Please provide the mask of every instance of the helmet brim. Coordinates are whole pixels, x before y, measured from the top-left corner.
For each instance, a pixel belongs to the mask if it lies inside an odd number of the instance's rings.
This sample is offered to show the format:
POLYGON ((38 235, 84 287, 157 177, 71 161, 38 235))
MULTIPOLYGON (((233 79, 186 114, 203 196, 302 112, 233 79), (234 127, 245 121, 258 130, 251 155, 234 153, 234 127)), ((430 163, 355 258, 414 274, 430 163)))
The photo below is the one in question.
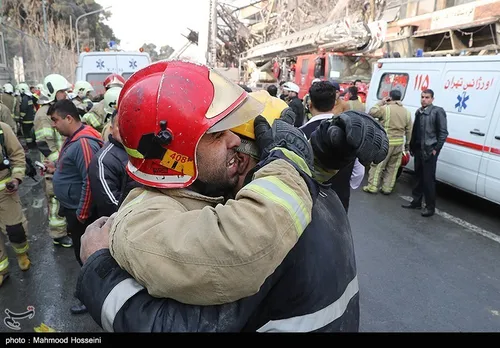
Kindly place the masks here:
POLYGON ((214 133, 223 131, 231 129, 246 123, 247 122, 254 119, 264 111, 265 105, 260 102, 256 99, 250 95, 247 95, 240 103, 236 108, 218 122, 208 129, 207 133, 214 133))

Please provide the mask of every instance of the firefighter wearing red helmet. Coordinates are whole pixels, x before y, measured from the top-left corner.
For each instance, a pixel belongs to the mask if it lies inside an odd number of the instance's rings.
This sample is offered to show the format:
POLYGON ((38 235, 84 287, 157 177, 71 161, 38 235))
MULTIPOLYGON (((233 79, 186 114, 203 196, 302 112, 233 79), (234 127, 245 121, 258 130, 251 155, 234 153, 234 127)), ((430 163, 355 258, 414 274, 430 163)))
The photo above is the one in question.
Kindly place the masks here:
POLYGON ((401 102, 402 95, 400 90, 391 90, 388 98, 384 98, 369 110, 369 114, 380 121, 387 133, 389 140, 389 152, 385 160, 378 164, 372 164, 369 171, 368 184, 363 187, 363 191, 370 193, 378 193, 379 189, 383 194, 390 194, 394 187, 401 162, 403 151, 408 151, 413 127, 410 111, 403 106, 401 102))
MULTIPOLYGON (((87 124, 91 126, 98 131, 102 132, 107 122, 107 114, 104 109, 104 103, 105 105, 104 99, 98 103, 93 106, 91 110, 82 117, 82 122, 87 124)), ((125 79, 119 74, 114 73, 107 76, 104 81, 103 85, 106 91, 114 87, 122 87, 125 83, 125 79)))
POLYGON ((174 298, 185 303, 214 304, 230 302, 256 293, 269 275, 274 271, 297 241, 311 219, 312 199, 307 183, 311 182, 312 150, 300 131, 288 123, 281 134, 294 137, 294 146, 283 144, 271 146, 252 177, 253 181, 244 187, 235 198, 224 204, 226 195, 238 182, 239 165, 236 149, 241 139, 229 130, 259 115, 265 107, 241 88, 207 66, 181 61, 161 61, 153 64, 135 73, 126 83, 120 95, 118 107, 120 134, 129 157, 127 172, 135 180, 145 186, 131 191, 119 209, 109 234, 110 250, 116 261, 155 296, 174 298))
POLYGON ((125 83, 125 79, 120 75, 115 73, 108 75, 104 81, 103 84, 106 90, 107 90, 113 87, 123 87, 125 83))
MULTIPOLYGON (((141 223, 139 219, 150 220, 150 212, 164 209, 164 200, 145 198, 149 194, 141 190, 126 199, 132 208, 122 208, 115 220, 125 218, 130 214, 139 214, 132 220, 115 222, 99 220, 89 227, 82 239, 82 258, 85 262, 77 286, 77 295, 87 307, 94 320, 107 331, 161 331, 165 332, 204 331, 224 332, 245 331, 273 332, 292 331, 357 331, 359 322, 358 289, 352 243, 345 213, 338 198, 326 188, 318 195, 310 188, 311 196, 316 197, 311 221, 303 235, 278 268, 265 282, 255 295, 228 304, 207 306, 230 300, 235 292, 246 293, 238 288, 249 283, 250 279, 240 279, 245 268, 252 272, 246 274, 247 278, 261 277, 260 270, 253 272, 256 259, 244 264, 249 255, 245 250, 255 242, 255 234, 266 235, 261 231, 254 231, 245 224, 255 222, 246 218, 264 216, 266 230, 287 221, 274 221, 274 211, 266 211, 264 205, 260 213, 255 210, 260 204, 252 202, 240 210, 240 204, 244 204, 248 188, 261 192, 271 188, 262 179, 270 180, 284 190, 286 183, 275 181, 281 173, 261 175, 272 163, 257 164, 257 179, 244 186, 256 163, 266 157, 259 149, 272 148, 283 141, 291 146, 307 149, 302 132, 291 125, 295 116, 285 102, 259 92, 251 94, 267 106, 261 113, 273 125, 274 133, 261 117, 230 129, 248 141, 239 145, 239 185, 235 192, 236 200, 229 200, 225 206, 212 201, 194 203, 187 189, 179 190, 159 189, 165 195, 169 195, 177 201, 179 213, 173 216, 169 212, 165 218, 171 223, 156 221, 141 224, 147 229, 139 231, 141 223), (154 253, 159 261, 184 263, 182 270, 186 277, 194 275, 199 280, 199 273, 205 273, 213 283, 219 284, 216 293, 205 293, 201 298, 196 283, 178 283, 179 274, 159 274, 167 291, 175 295, 162 299, 153 297, 113 260, 108 242, 127 229, 133 221, 136 231, 128 243, 132 248, 154 253), (203 226, 204 233, 196 231, 205 216, 191 209, 208 210, 212 226, 203 226), (226 230, 234 212, 241 214, 242 221, 237 230, 226 230), (345 304, 343 313, 324 312, 339 303, 345 304), (205 243, 205 248, 195 255, 187 250, 205 243), (261 146, 266 134, 272 139, 271 146, 261 146), (213 228, 226 235, 214 240, 213 228), (114 237, 108 238, 109 227, 116 229, 114 237), (339 243, 324 235, 332 231, 339 243), (286 126, 275 118, 288 119, 290 125, 286 126), (240 153, 246 153, 255 158, 255 164, 247 158, 240 153), (223 252, 229 247, 235 247, 229 255, 223 252), (108 303, 119 303, 118 307, 110 309, 108 303), (157 235, 152 235, 150 229, 156 225, 157 235), (140 205, 140 212, 134 212, 134 206, 140 205), (183 226, 175 221, 180 218, 184 220, 183 226), (315 257, 307 257, 314 248, 315 257), (220 272, 216 266, 228 268, 220 272), (236 254, 244 258, 235 260, 236 254), (224 211, 228 205, 232 210, 224 211), (182 298, 182 302, 171 300, 182 298), (241 236, 242 243, 236 243, 241 236), (258 182, 259 186, 250 186, 258 182), (206 207, 216 205, 213 209, 206 207)), ((353 114, 324 121, 318 135, 311 138, 311 146, 319 157, 328 157, 330 164, 315 162, 328 170, 342 166, 341 162, 350 162, 355 157, 365 158, 368 163, 382 161, 387 153, 388 141, 384 130, 371 116, 353 114), (351 144, 345 147, 341 144, 346 140, 351 144), (356 154, 350 151, 351 146, 356 148, 356 154), (373 139, 363 136, 368 133, 372 135, 373 139), (349 142, 345 134, 354 140, 349 142)), ((135 256, 127 262, 127 267, 132 268, 145 261, 135 256)), ((263 248, 261 256, 267 258, 274 250, 263 248)), ((157 127, 161 137, 171 138, 157 127)), ((160 269, 149 269, 145 272, 161 273, 160 269)), ((281 196, 278 189, 273 199, 280 200, 281 196)), ((140 88, 132 94, 144 94, 140 88)), ((119 100, 119 114, 124 105, 119 100)), ((293 157, 298 154, 282 151, 293 157)), ((142 143, 143 152, 149 147, 142 143)), ((201 172, 204 164, 197 163, 201 172)), ((210 150, 218 150, 215 143, 210 150)), ((122 101, 129 97, 125 92, 122 101)), ((294 191, 287 192, 295 197, 294 191)), ((158 267, 156 262, 150 268, 158 267)))

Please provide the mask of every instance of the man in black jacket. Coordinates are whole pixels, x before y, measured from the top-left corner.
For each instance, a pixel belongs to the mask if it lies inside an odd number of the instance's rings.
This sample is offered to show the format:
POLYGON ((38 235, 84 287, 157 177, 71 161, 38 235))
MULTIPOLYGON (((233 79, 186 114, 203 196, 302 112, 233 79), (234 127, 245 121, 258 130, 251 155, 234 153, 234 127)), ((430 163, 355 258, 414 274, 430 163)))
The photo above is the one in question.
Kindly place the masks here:
POLYGON ((117 211, 122 201, 133 188, 140 186, 140 184, 130 178, 126 171, 126 167, 128 160, 128 156, 122 144, 118 124, 118 115, 115 111, 111 118, 110 129, 110 134, 106 143, 93 157, 89 167, 89 177, 94 206, 97 218, 104 216, 110 216, 117 211))
POLYGON ((411 203, 402 206, 403 208, 412 209, 420 209, 422 204, 422 198, 425 198, 426 207, 420 215, 427 217, 434 215, 436 195, 435 190, 435 179, 436 167, 439 154, 448 136, 446 113, 443 108, 433 105, 434 97, 434 93, 430 88, 421 92, 421 103, 422 107, 416 111, 415 118, 410 145, 410 152, 414 158, 414 166, 415 172, 418 182, 412 193, 413 199, 411 203))

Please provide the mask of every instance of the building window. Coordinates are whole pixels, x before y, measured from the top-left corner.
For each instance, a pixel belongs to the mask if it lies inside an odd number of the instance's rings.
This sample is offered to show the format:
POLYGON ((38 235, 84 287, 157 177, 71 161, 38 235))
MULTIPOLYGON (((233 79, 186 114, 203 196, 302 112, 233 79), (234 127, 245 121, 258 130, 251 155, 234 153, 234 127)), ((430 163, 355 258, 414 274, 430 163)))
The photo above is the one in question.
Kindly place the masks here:
POLYGON ((0 32, 0 67, 7 67, 7 62, 6 55, 4 38, 3 33, 0 32))
POLYGON ((468 3, 470 3, 475 1, 477 0, 446 0, 446 8, 462 5, 468 3))
MULTIPOLYGON (((411 18, 415 16, 433 12, 434 11, 439 9, 435 6, 438 2, 442 2, 442 0, 402 0, 400 4, 400 10, 399 19, 411 18)), ((469 0, 451 0, 454 1, 471 1, 469 0)), ((446 2, 451 1, 449 0, 445 0, 446 2)))
POLYGON ((435 6, 436 0, 421 0, 418 2, 418 6, 417 15, 422 15, 424 14, 433 12, 435 10, 435 6))

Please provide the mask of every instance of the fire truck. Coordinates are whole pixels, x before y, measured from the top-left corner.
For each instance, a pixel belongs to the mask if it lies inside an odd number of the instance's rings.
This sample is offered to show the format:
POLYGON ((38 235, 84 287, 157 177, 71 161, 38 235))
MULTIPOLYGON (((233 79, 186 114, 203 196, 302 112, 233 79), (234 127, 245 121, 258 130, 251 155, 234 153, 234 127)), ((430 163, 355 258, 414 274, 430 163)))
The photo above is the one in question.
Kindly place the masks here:
POLYGON ((275 84, 280 81, 294 81, 300 88, 299 98, 303 98, 307 92, 312 82, 316 77, 324 80, 333 79, 341 85, 341 89, 346 89, 357 80, 361 80, 360 94, 367 94, 367 89, 372 73, 373 66, 378 58, 382 57, 381 49, 387 28, 387 22, 379 21, 368 23, 360 22, 350 23, 346 19, 318 25, 287 36, 266 42, 255 46, 240 55, 240 74, 242 82, 255 89, 264 89, 270 84, 275 84))
POLYGON ((320 49, 318 53, 297 56, 294 68, 294 81, 300 88, 299 98, 303 98, 307 94, 308 90, 314 79, 318 78, 322 80, 333 80, 339 83, 342 94, 346 92, 348 87, 354 84, 355 80, 362 82, 358 87, 358 92, 364 104, 367 92, 367 86, 370 81, 372 73, 372 68, 374 61, 380 57, 369 55, 352 55, 336 52, 326 52, 320 49))

